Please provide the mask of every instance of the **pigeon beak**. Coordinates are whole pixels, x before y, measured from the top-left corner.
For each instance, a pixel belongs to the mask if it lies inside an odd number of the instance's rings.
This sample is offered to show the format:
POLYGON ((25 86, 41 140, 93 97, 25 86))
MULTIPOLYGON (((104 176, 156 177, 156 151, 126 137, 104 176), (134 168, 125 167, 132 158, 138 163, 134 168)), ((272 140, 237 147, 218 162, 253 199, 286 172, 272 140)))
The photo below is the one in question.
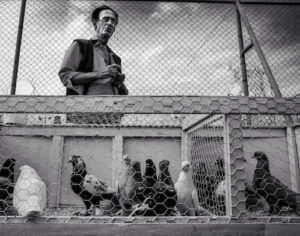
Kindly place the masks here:
POLYGON ((247 163, 247 160, 246 159, 242 159, 243 162, 247 163))
POLYGON ((68 161, 68 163, 72 163, 72 157, 70 157, 68 161))

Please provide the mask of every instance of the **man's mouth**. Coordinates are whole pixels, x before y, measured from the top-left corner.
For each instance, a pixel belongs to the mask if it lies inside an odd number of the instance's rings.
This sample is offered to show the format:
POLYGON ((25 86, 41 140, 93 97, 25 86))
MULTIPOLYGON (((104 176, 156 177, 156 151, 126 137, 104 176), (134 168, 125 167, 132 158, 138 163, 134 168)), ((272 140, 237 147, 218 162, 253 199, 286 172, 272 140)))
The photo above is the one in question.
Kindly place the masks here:
POLYGON ((113 32, 112 31, 112 29, 110 28, 105 28, 105 31, 109 33, 113 32))

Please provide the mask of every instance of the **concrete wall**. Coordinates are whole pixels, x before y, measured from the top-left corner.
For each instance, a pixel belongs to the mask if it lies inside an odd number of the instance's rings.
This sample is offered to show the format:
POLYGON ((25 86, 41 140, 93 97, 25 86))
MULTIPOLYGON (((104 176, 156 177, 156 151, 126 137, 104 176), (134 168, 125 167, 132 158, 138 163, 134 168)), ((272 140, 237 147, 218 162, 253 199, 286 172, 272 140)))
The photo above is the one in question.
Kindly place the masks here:
POLYGON ((75 127, 56 127, 46 126, 42 127, 32 126, 23 127, 9 126, 3 126, 0 132, 0 166, 6 158, 11 157, 16 158, 17 163, 15 171, 17 175, 18 168, 23 165, 31 165, 45 182, 47 186, 48 198, 48 205, 53 206, 60 204, 65 205, 83 205, 81 199, 73 193, 70 187, 70 178, 72 170, 71 164, 68 163, 69 157, 75 154, 82 155, 86 163, 88 173, 92 174, 104 181, 109 185, 113 187, 119 172, 123 154, 129 154, 132 159, 141 161, 143 173, 145 168, 145 159, 152 158, 158 166, 159 160, 168 159, 171 163, 170 170, 173 180, 176 181, 180 170, 181 160, 181 128, 109 128, 75 127))
POLYGON ((146 137, 144 138, 126 138, 124 141, 124 152, 130 155, 133 160, 137 160, 141 161, 142 173, 145 169, 145 160, 149 158, 153 160, 156 165, 158 171, 158 165, 160 161, 165 159, 170 161, 170 173, 174 183, 176 182, 180 172, 181 162, 181 138, 156 138, 146 137))
MULTIPOLYGON (((291 188, 291 181, 289 159, 287 147, 288 148, 287 140, 285 136, 281 137, 262 137, 244 138, 244 156, 247 162, 245 169, 246 175, 246 184, 252 184, 253 176, 257 161, 252 157, 255 151, 262 151, 266 153, 269 159, 270 167, 271 174, 276 177, 285 184, 291 188)), ((284 130, 282 130, 284 136, 284 130)))
MULTIPOLYGON (((74 154, 82 155, 85 159, 89 173, 93 174, 113 187, 119 172, 123 154, 128 153, 132 159, 141 161, 143 172, 145 168, 145 160, 150 157, 157 165, 160 160, 166 159, 171 162, 170 170, 173 181, 176 182, 180 170, 182 149, 181 144, 181 128, 102 128, 80 127, 16 127, 2 126, 0 132, 0 163, 2 164, 5 158, 14 157, 17 161, 16 170, 23 165, 29 165, 36 169, 38 173, 47 185, 49 205, 61 204, 66 205, 82 205, 81 200, 71 191, 69 178, 72 170, 71 165, 67 163, 70 156, 74 154)), ((266 129, 243 129, 243 141, 244 155, 247 162, 245 169, 247 183, 251 184, 256 163, 251 157, 255 151, 265 151, 269 157, 271 173, 291 188, 293 184, 293 177, 299 179, 289 158, 289 151, 286 128, 266 129)), ((295 134, 299 154, 300 140, 300 127, 295 127, 295 134)), ((217 136, 222 136, 222 132, 213 134, 217 136)))
MULTIPOLYGON (((288 143, 286 129, 284 128, 243 128, 243 142, 244 158, 248 161, 245 166, 246 178, 246 183, 251 185, 256 164, 256 159, 251 158, 255 151, 264 151, 269 158, 271 173, 284 183, 290 187, 292 186, 291 165, 289 157, 288 143)), ((199 158, 212 167, 218 155, 213 155, 209 156, 206 152, 213 153, 208 150, 216 149, 220 150, 225 148, 219 145, 223 145, 221 141, 217 142, 213 142, 214 138, 218 138, 223 137, 223 129, 215 129, 213 133, 208 130, 198 130, 196 134, 199 140, 198 141, 199 145, 205 145, 202 147, 197 147, 199 150, 199 158), (207 140, 211 140, 211 142, 207 142, 207 140)), ((223 150, 220 154, 224 154, 223 150)), ((195 137, 194 140, 198 140, 195 137)))

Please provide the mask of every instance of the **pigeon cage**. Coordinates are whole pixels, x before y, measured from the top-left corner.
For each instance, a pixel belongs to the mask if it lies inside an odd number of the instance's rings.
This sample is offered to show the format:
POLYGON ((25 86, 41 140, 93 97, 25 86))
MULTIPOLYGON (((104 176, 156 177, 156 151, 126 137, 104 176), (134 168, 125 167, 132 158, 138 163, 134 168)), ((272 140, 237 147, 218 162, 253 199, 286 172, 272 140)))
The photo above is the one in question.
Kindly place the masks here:
MULTIPOLYGON (((127 233, 135 236, 152 227, 144 223, 157 223, 172 235, 192 235, 200 228, 208 233, 213 229, 200 226, 212 223, 218 232, 240 232, 254 229, 251 225, 244 228, 223 228, 216 224, 241 223, 299 222, 300 200, 299 154, 300 150, 300 98, 296 95, 299 90, 299 72, 297 63, 299 58, 299 43, 293 43, 294 27, 299 17, 299 4, 293 0, 288 6, 279 1, 266 0, 267 5, 241 3, 237 1, 158 1, 101 1, 119 11, 120 21, 110 45, 122 58, 122 65, 126 78, 125 82, 130 92, 130 96, 65 96, 65 89, 60 82, 57 73, 64 51, 74 38, 83 38, 93 34, 93 28, 87 17, 91 10, 99 5, 99 1, 52 1, 32 0, 8 1, 0 1, 0 9, 9 8, 7 20, 17 16, 21 7, 18 37, 15 30, 9 29, 9 24, 3 28, 10 37, 0 45, 8 45, 2 51, 9 55, 11 38, 16 37, 22 50, 17 53, 14 73, 20 80, 12 82, 12 93, 19 96, 1 95, 0 100, 1 125, 0 130, 0 218, 6 230, 14 223, 63 223, 72 234, 91 232, 97 228, 76 227, 84 224, 125 223, 143 223, 143 227, 127 233), (28 96, 18 85, 27 79, 33 87, 28 96), (272 19, 278 28, 274 29, 266 19, 272 19), (170 223, 179 223, 182 227, 169 227, 170 223)), ((7 66, 1 67, 3 78, 8 78, 7 66)))

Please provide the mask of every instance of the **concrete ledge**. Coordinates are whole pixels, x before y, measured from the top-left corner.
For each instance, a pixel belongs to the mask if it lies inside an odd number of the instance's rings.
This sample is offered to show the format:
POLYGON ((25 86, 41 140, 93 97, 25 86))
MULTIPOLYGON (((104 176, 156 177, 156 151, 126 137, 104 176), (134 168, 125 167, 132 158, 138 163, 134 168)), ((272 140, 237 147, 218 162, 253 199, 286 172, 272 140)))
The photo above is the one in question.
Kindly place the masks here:
POLYGON ((0 113, 60 113, 69 114, 78 112, 87 113, 115 113, 138 114, 264 114, 293 115, 300 114, 300 97, 289 98, 257 97, 241 97, 201 96, 0 96, 0 113))
POLYGON ((167 235, 178 236, 214 236, 225 235, 262 236, 266 235, 279 236, 279 235, 290 236, 299 235, 300 224, 129 224, 131 223, 123 224, 48 224, 42 223, 40 224, 0 224, 0 229, 1 235, 10 236, 19 236, 28 235, 32 236, 39 235, 50 236, 55 235, 86 236, 101 235, 110 236, 114 235, 123 236, 138 236, 142 235, 146 236, 163 236, 167 235))

